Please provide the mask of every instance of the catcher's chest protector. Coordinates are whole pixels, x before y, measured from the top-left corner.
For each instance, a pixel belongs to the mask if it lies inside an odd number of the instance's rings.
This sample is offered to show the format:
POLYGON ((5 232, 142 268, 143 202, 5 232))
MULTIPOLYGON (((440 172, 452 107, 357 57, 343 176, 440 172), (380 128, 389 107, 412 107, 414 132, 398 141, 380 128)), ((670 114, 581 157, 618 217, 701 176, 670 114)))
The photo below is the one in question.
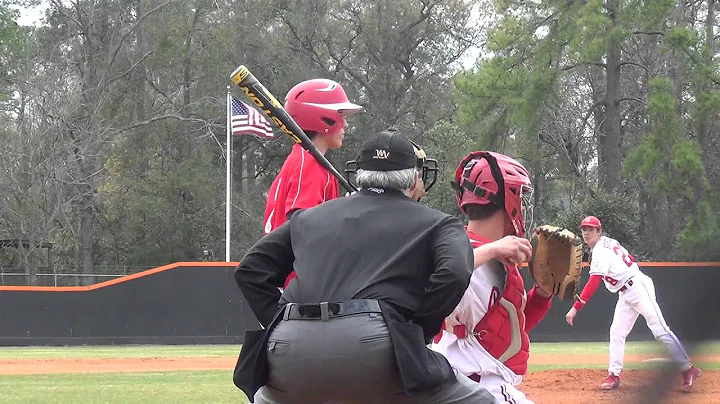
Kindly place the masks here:
POLYGON ((491 307, 474 329, 475 334, 484 349, 518 375, 522 376, 527 372, 529 353, 529 338, 525 328, 525 316, 524 311, 527 299, 523 280, 516 266, 505 267, 507 273, 505 287, 501 296, 491 307))

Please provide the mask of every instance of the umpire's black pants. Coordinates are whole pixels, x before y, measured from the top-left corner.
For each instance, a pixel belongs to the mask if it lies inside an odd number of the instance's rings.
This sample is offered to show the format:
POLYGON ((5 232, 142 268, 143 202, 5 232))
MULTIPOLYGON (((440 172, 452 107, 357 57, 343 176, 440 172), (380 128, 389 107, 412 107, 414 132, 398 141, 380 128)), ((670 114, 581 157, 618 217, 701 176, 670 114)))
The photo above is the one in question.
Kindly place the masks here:
POLYGON ((269 337, 268 348, 269 382, 256 393, 254 400, 257 404, 354 403, 360 404, 377 403, 412 403, 425 404, 448 403, 468 403, 491 404, 496 402, 492 395, 479 385, 456 371, 457 382, 432 395, 409 397, 405 392, 398 373, 388 328, 380 312, 331 317, 326 312, 317 319, 294 318, 286 308, 284 320, 279 322, 269 337))

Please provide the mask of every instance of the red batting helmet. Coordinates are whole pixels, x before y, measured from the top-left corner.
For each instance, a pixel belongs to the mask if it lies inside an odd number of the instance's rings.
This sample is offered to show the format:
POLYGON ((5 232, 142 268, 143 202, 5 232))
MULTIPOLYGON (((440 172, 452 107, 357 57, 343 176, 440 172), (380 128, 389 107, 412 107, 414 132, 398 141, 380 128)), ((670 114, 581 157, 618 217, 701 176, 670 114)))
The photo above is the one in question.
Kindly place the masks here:
POLYGON ((504 208, 513 225, 517 237, 524 237, 526 229, 532 225, 532 198, 533 188, 527 169, 517 161, 503 154, 486 151, 479 151, 472 153, 463 159, 456 171, 454 186, 459 207, 465 213, 465 206, 471 204, 478 204, 483 205, 491 203, 504 208))
POLYGON ((593 216, 586 216, 582 221, 580 225, 581 229, 583 227, 587 227, 598 228, 598 229, 602 228, 600 220, 597 217, 593 216))
POLYGON ((325 79, 311 79, 295 85, 287 94, 285 100, 285 109, 303 131, 311 131, 321 134, 334 133, 345 125, 344 117, 361 111, 362 107, 349 101, 342 86, 333 80, 325 79))

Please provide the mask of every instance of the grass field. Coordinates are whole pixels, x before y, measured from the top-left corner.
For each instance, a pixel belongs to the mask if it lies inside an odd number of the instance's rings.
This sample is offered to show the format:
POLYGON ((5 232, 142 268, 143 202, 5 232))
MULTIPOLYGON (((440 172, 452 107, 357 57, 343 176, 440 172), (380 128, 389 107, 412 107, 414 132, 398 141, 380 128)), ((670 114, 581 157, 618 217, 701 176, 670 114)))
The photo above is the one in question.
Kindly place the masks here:
MULTIPOLYGON (((0 375, 0 403, 208 403, 247 403, 246 397, 232 383, 232 365, 226 370, 147 372, 79 373, 37 375, 0 375)), ((51 365, 53 361, 73 359, 120 358, 150 359, 155 358, 203 358, 207 357, 224 358, 233 364, 240 346, 214 345, 210 346, 133 346, 111 347, 40 347, 24 348, 6 347, 0 348, 0 362, 6 367, 22 361, 42 361, 51 365)), ((534 343, 532 347, 532 355, 544 356, 544 361, 553 354, 560 358, 564 355, 607 355, 607 343, 534 343)), ((628 343, 626 355, 641 355, 664 354, 662 347, 654 342, 628 343)), ((570 365, 562 363, 544 363, 540 365, 531 365, 530 371, 566 368, 606 368, 606 364, 601 362, 590 365, 570 365)), ((720 355, 720 341, 700 346, 693 354, 720 355)), ((656 365, 639 362, 627 364, 627 369, 656 366, 656 365)), ((720 362, 699 363, 704 369, 720 369, 720 362)))

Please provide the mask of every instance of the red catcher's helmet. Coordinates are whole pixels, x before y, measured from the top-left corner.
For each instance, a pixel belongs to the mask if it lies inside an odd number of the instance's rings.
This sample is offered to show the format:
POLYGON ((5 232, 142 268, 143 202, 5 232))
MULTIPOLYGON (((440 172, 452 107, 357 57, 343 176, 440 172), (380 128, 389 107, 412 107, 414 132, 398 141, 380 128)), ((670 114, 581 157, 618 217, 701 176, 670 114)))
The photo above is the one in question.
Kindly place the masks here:
POLYGON ((597 217, 593 216, 586 216, 582 221, 580 225, 581 229, 583 227, 587 227, 598 228, 598 229, 602 228, 600 220, 597 217))
POLYGON ((471 204, 485 205, 491 203, 504 208, 513 225, 517 237, 524 237, 526 229, 532 227, 532 198, 533 188, 527 169, 517 161, 503 154, 486 151, 479 151, 472 153, 463 159, 456 171, 454 186, 456 192, 456 196, 459 207, 465 213, 465 206, 471 204))
POLYGON ((295 85, 288 93, 285 98, 285 109, 303 131, 311 131, 321 134, 334 134, 345 125, 344 117, 361 111, 362 107, 349 101, 342 86, 333 80, 325 79, 311 79, 295 85))

